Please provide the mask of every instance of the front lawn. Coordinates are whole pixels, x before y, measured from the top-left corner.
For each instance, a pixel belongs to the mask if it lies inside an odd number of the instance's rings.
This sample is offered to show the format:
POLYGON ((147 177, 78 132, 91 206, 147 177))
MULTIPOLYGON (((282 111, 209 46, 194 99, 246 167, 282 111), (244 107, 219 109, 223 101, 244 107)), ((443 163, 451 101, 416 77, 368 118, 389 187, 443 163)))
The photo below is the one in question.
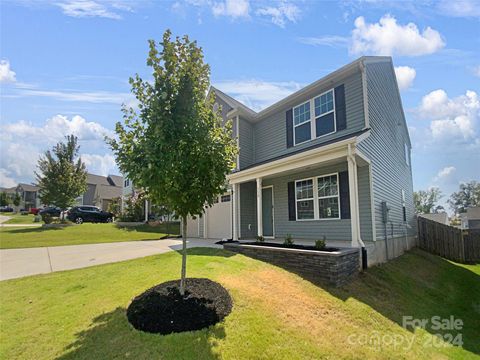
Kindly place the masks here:
MULTIPOLYGON (((10 219, 3 223, 6 224, 34 224, 34 214, 22 215, 19 213, 1 213, 1 215, 4 215, 10 217, 10 219)), ((36 223, 39 224, 41 223, 36 223)))
POLYGON ((477 358, 480 353, 480 315, 478 310, 480 295, 480 265, 466 266, 453 263, 417 250, 387 264, 369 270, 345 288, 337 289, 317 286, 289 272, 265 263, 216 249, 195 248, 189 250, 188 276, 209 278, 220 283, 229 290, 234 302, 232 313, 223 322, 204 330, 162 336, 137 331, 127 322, 125 310, 132 298, 158 283, 179 278, 181 255, 174 252, 124 262, 0 282, 0 355, 1 359, 217 359, 300 359, 339 358, 376 359, 477 358), (431 335, 438 332, 430 329, 405 330, 400 324, 403 314, 422 319, 437 315, 446 318, 451 315, 463 320, 463 347, 449 346, 431 335), (391 339, 414 339, 410 349, 406 343, 395 347, 391 339), (364 340, 371 337, 382 336, 382 346, 364 340))
MULTIPOLYGON (((59 228, 25 227, 21 228, 17 227, 6 227, 0 228, 0 248, 3 249, 71 245, 101 243, 143 240, 156 240, 167 236, 167 228, 165 224, 158 226, 141 225, 134 227, 127 227, 121 228, 114 224, 101 224, 83 223, 85 224, 59 228)), ((174 235, 179 233, 179 224, 170 224, 168 229, 169 233, 174 235)))

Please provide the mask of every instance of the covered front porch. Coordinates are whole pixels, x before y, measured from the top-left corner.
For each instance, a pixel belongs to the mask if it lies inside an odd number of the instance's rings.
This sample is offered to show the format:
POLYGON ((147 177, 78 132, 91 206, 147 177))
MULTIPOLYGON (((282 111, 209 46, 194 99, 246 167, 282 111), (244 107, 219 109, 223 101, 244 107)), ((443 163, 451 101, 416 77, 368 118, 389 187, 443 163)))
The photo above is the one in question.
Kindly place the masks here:
POLYGON ((232 192, 232 236, 234 240, 247 240, 262 236, 269 241, 282 241, 290 234, 296 243, 312 244, 312 241, 325 238, 329 245, 361 247, 364 241, 373 239, 370 162, 356 147, 357 137, 349 139, 284 157, 276 160, 237 172, 229 176, 232 192))

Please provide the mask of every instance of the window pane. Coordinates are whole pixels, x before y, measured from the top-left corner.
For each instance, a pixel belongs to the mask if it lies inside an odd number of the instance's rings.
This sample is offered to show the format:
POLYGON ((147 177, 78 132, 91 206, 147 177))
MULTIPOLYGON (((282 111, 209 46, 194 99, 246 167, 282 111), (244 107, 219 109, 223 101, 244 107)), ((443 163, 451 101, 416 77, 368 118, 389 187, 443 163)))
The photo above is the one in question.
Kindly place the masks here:
POLYGON ((313 180, 309 179, 311 180, 306 180, 297 182, 296 184, 297 200, 304 199, 312 199, 313 197, 313 180))
POLYGON ((319 216, 321 219, 326 218, 339 218, 338 196, 333 198, 331 198, 319 199, 319 216))
POLYGON ((305 123, 305 124, 298 126, 294 128, 295 136, 295 144, 297 144, 311 139, 311 127, 310 122, 305 123))
POLYGON ((230 200, 230 195, 222 195, 221 198, 221 202, 229 202, 230 200))
POLYGON ((297 201, 297 219, 314 219, 314 201, 312 200, 300 200, 302 201, 297 201))
POLYGON ((316 117, 326 113, 332 111, 334 107, 333 90, 327 93, 320 96, 314 99, 315 113, 316 117))
POLYGON ((310 120, 310 103, 308 102, 306 103, 301 105, 294 108, 294 124, 297 125, 302 124, 302 123, 310 120))
POLYGON ((316 118, 315 122, 316 128, 316 135, 317 137, 334 132, 335 128, 334 121, 334 114, 333 112, 326 115, 316 118))
POLYGON ((318 179, 318 197, 333 196, 337 196, 338 194, 337 183, 337 175, 333 175, 325 177, 319 178, 318 179))

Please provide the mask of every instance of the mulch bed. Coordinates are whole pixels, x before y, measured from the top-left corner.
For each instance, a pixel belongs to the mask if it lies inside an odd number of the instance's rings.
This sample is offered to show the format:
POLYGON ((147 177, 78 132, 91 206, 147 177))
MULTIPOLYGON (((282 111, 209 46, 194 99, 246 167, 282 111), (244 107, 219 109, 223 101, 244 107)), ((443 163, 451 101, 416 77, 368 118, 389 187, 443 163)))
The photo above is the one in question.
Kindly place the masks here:
POLYGON ((249 242, 241 244, 245 245, 266 246, 270 247, 285 248, 305 250, 321 251, 332 252, 340 250, 338 248, 330 247, 324 247, 326 248, 320 250, 315 247, 316 246, 300 245, 286 245, 278 243, 266 242, 249 242))
POLYGON ((226 243, 228 244, 229 243, 239 243, 239 241, 235 241, 231 239, 227 239, 229 240, 222 240, 215 242, 215 244, 222 245, 226 243))
POLYGON ((169 281, 158 285, 146 291, 133 299, 127 310, 127 319, 136 329, 144 332, 166 334, 204 329, 221 321, 232 311, 232 300, 227 290, 218 283, 204 278, 187 278, 185 295, 183 299, 179 292, 180 280, 169 281))

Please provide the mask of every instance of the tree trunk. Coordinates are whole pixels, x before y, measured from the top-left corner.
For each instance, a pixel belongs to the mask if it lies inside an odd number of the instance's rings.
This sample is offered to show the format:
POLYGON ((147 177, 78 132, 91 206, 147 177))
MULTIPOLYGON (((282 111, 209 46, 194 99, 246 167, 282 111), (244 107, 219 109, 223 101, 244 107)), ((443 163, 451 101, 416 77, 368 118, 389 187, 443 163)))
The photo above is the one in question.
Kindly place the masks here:
POLYGON ((185 216, 183 217, 182 218, 182 261, 181 274, 180 289, 180 293, 183 297, 185 293, 186 277, 186 266, 187 248, 186 244, 187 240, 187 217, 185 216))

